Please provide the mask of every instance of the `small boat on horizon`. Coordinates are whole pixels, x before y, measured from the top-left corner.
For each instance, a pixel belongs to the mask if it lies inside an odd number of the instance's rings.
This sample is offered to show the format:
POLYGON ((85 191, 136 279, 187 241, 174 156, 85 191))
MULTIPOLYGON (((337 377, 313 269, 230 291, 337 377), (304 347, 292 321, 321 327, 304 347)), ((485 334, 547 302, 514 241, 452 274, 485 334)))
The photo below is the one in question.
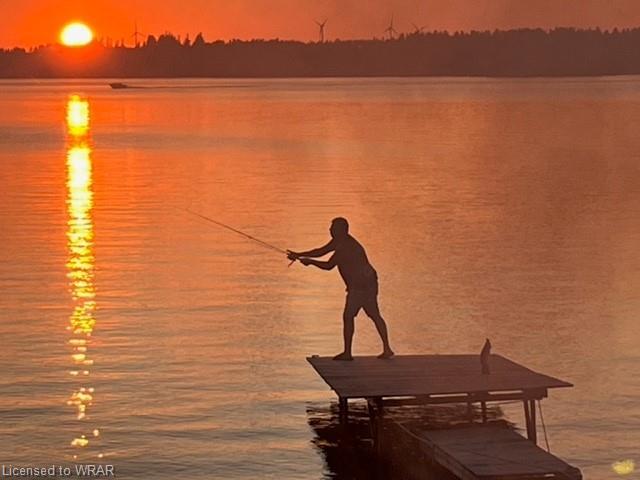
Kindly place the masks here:
POLYGON ((109 83, 109 86, 113 89, 133 89, 146 88, 144 87, 138 86, 134 86, 120 82, 112 82, 114 83, 109 83))

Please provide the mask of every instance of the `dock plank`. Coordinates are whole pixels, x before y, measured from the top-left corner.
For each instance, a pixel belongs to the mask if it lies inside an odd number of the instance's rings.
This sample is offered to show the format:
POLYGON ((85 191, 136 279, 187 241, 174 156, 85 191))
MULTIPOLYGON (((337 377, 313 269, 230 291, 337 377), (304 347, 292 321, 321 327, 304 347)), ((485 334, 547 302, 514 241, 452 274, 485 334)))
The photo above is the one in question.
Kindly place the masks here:
POLYGON ((487 479, 496 478, 548 478, 581 479, 579 470, 540 448, 511 429, 497 426, 477 426, 440 430, 417 429, 413 431, 413 435, 420 438, 424 446, 436 460, 461 478, 487 479))

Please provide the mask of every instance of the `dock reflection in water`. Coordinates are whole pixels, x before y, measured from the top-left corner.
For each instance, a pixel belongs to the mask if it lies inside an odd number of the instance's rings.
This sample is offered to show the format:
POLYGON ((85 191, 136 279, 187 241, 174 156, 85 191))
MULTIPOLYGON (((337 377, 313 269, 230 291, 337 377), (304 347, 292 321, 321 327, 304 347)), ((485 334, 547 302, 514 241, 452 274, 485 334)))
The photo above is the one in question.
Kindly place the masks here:
MULTIPOLYGON (((365 402, 350 403, 347 423, 341 423, 338 402, 333 402, 329 405, 307 404, 307 420, 314 434, 312 443, 325 462, 324 478, 339 480, 394 480, 400 478, 421 478, 443 480, 453 479, 450 473, 436 467, 428 465, 427 459, 421 457, 420 452, 413 449, 407 438, 397 438, 397 433, 385 430, 381 433, 386 437, 382 460, 375 453, 368 412, 365 402)), ((435 429, 451 428, 457 426, 466 425, 469 412, 466 404, 453 404, 449 405, 400 407, 387 408, 387 421, 395 421, 411 429, 421 425, 435 429)), ((504 419, 504 412, 499 404, 488 406, 487 413, 489 422, 505 423, 511 428, 515 428, 514 424, 504 419)), ((472 412, 474 422, 481 422, 482 414, 479 408, 473 407, 472 412)))
POLYGON ((307 405, 307 416, 309 425, 313 431, 314 435, 312 443, 325 462, 325 478, 340 480, 352 479, 357 480, 373 479, 384 480, 393 478, 384 472, 373 451, 373 442, 370 432, 368 414, 364 403, 350 406, 348 423, 344 424, 340 422, 339 408, 337 402, 332 402, 330 406, 313 404, 307 405))
POLYGON ((94 400, 94 389, 91 385, 90 376, 93 360, 90 355, 91 337, 96 322, 94 314, 96 307, 94 279, 94 260, 93 249, 94 235, 92 217, 93 202, 91 149, 90 142, 90 114, 88 101, 73 94, 68 101, 66 118, 68 138, 67 157, 67 210, 68 216, 67 231, 68 258, 66 263, 70 290, 74 305, 67 328, 70 333, 68 341, 72 351, 71 358, 73 366, 69 373, 74 380, 73 392, 66 403, 74 408, 77 420, 81 422, 79 430, 70 443, 76 450, 73 455, 74 460, 78 458, 78 450, 88 447, 91 439, 99 436, 100 430, 90 424, 89 410, 94 400))

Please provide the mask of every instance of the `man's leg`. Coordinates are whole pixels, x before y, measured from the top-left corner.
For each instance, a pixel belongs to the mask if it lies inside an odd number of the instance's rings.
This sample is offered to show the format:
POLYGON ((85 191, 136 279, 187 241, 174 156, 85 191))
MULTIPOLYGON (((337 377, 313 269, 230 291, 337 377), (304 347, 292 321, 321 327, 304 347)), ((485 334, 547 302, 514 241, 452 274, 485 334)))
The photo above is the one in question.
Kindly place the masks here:
POLYGON ((341 354, 337 355, 332 359, 337 360, 344 360, 348 361, 353 359, 352 354, 352 344, 354 332, 354 319, 361 307, 357 304, 356 299, 353 294, 348 293, 343 314, 343 332, 344 350, 341 354))
POLYGON ((379 358, 391 358, 394 354, 389 343, 387 326, 385 321, 381 315, 377 299, 377 295, 374 294, 365 302, 364 307, 365 313, 372 319, 383 343, 383 352, 379 356, 379 358))

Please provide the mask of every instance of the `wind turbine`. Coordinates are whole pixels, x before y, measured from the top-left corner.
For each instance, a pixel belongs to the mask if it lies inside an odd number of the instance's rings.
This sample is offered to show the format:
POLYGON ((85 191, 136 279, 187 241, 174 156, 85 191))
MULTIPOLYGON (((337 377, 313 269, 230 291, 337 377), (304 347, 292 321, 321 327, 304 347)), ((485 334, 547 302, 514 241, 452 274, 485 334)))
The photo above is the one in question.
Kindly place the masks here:
POLYGON ((319 41, 320 43, 324 43, 325 37, 325 26, 327 22, 328 19, 325 19, 323 22, 315 21, 319 28, 319 41))
POLYGON ((414 27, 414 32, 413 32, 415 35, 422 34, 426 26, 419 26, 416 24, 412 22, 412 26, 414 27))
POLYGON ((384 32, 389 34, 389 39, 393 39, 394 38, 394 34, 397 34, 397 32, 394 27, 393 23, 394 19, 394 17, 392 14, 389 26, 384 30, 384 32))
POLYGON ((134 33, 130 36, 133 37, 135 42, 135 46, 138 47, 140 43, 138 39, 139 37, 143 37, 143 33, 138 30, 137 21, 135 22, 135 26, 134 33))

